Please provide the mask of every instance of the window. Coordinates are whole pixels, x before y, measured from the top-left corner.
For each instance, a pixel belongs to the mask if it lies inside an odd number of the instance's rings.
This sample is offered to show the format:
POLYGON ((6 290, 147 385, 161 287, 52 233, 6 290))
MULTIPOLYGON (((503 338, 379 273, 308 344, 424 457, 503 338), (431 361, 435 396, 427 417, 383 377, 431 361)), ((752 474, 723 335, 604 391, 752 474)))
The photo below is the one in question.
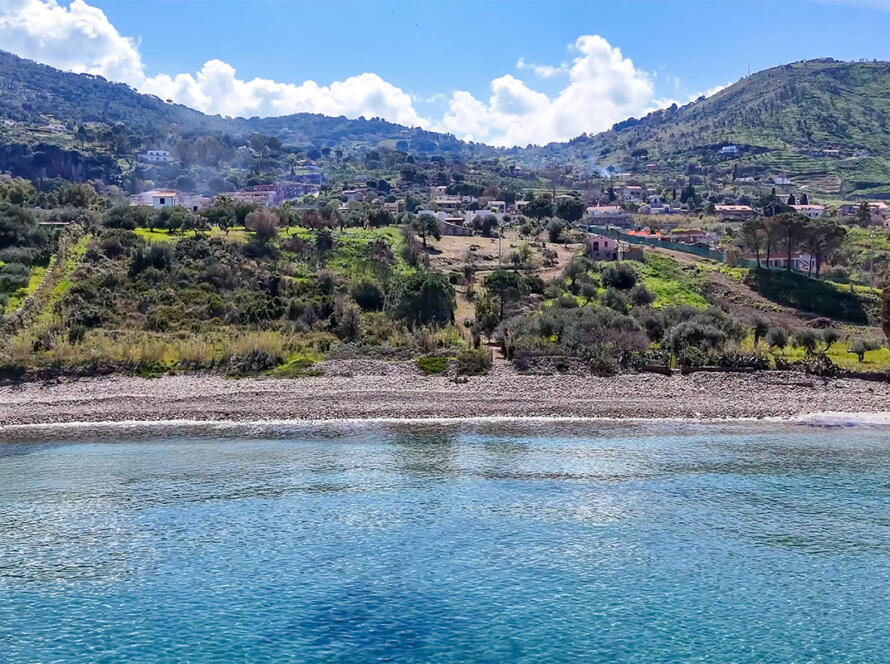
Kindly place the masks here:
POLYGON ((166 203, 166 199, 163 197, 160 198, 160 203, 161 205, 165 205, 166 203))

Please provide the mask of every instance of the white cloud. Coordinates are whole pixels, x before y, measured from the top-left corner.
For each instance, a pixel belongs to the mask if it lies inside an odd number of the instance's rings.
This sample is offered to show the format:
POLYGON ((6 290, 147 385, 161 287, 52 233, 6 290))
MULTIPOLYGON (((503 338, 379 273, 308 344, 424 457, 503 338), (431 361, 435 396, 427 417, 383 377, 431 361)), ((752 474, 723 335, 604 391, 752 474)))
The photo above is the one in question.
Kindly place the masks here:
POLYGON ((281 115, 299 112, 309 112, 352 117, 381 117, 394 122, 413 126, 426 123, 414 110, 410 95, 372 73, 365 73, 323 86, 309 80, 297 86, 264 79, 240 80, 232 66, 219 60, 209 60, 198 73, 162 74, 147 78, 136 41, 120 34, 101 10, 81 0, 75 0, 67 7, 54 0, 0 0, 0 47, 22 56, 65 70, 98 74, 115 81, 125 82, 140 90, 193 107, 204 112, 231 115, 281 115))
POLYGON ((550 65, 543 65, 526 62, 524 58, 520 57, 516 64, 516 68, 520 70, 531 70, 538 76, 545 78, 551 78, 557 75, 566 73, 568 69, 567 63, 562 63, 558 66, 550 65))
POLYGON ((0 0, 0 47, 26 58, 33 59, 58 68, 101 75, 113 80, 138 85, 144 77, 141 60, 136 42, 120 35, 101 10, 81 0, 74 0, 67 9, 55 0, 0 0))
MULTIPOLYGON (((487 103, 481 102, 465 91, 454 92, 448 109, 439 126, 443 129, 458 134, 469 132, 475 139, 499 145, 520 145, 569 139, 582 133, 608 129, 613 123, 655 108, 653 75, 634 67, 634 63, 601 36, 585 35, 578 38, 572 46, 577 56, 569 63, 563 64, 568 76, 568 84, 552 98, 533 90, 521 81, 509 75, 494 79, 491 84, 491 94, 487 103)), ((520 60, 519 69, 534 67, 520 60)))
POLYGON ((205 112, 234 116, 275 116, 301 112, 318 113, 335 116, 342 115, 349 117, 381 117, 394 122, 416 127, 424 122, 414 110, 411 96, 372 73, 364 73, 323 87, 311 80, 298 85, 281 83, 266 79, 240 80, 232 66, 219 60, 210 60, 195 74, 180 74, 173 77, 163 74, 145 79, 139 87, 142 91, 173 100, 205 112))
POLYGON ((550 95, 536 90, 509 73, 491 80, 488 100, 479 100, 466 90, 452 91, 447 98, 438 93, 424 100, 428 103, 444 102, 446 107, 437 121, 420 116, 413 104, 420 100, 370 71, 325 85, 309 80, 297 85, 259 78, 241 79, 233 66, 217 59, 208 60, 198 72, 146 76, 137 41, 120 34, 102 11, 83 0, 73 0, 68 7, 56 0, 0 0, 0 48, 62 69, 97 74, 132 85, 139 90, 207 112, 233 116, 269 116, 306 112, 355 117, 380 117, 396 123, 451 132, 461 138, 505 146, 544 143, 608 129, 613 123, 672 103, 655 97, 654 75, 642 70, 600 35, 582 35, 571 46, 574 58, 558 65, 531 64, 520 58, 515 67, 543 78, 565 77, 562 88, 550 95))

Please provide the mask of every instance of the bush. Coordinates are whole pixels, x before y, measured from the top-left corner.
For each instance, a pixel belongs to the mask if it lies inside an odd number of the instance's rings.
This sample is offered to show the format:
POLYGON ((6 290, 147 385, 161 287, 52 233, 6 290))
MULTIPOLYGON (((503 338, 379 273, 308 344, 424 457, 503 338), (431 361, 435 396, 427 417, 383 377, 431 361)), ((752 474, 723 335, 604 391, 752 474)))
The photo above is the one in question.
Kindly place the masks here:
POLYGON ((490 369, 492 364, 490 353, 486 348, 464 350, 459 352, 456 359, 456 373, 460 376, 473 376, 486 374, 490 369))
POLYGON ((451 322, 456 304, 454 289, 444 274, 418 270, 396 278, 391 287, 386 300, 385 309, 388 315, 394 319, 403 321, 413 326, 436 324, 444 325, 451 322))
POLYGON ((609 287, 604 294, 601 301, 603 305, 623 314, 628 312, 628 302, 622 293, 613 287, 609 287))
POLYGON ((857 339, 849 346, 848 351, 849 353, 857 355, 859 363, 864 362, 866 353, 873 350, 877 350, 880 346, 875 342, 869 341, 867 340, 857 339))
POLYGON ((364 279, 352 285, 351 294, 358 305, 363 311, 379 311, 383 308, 384 302, 384 294, 375 282, 368 279, 364 279))
POLYGON ((558 243, 562 237, 565 228, 564 224, 554 218, 549 223, 547 227, 548 238, 551 243, 558 243))
POLYGON ((667 335, 667 345, 674 354, 679 358, 682 352, 690 348, 694 348, 703 351, 717 349, 723 346, 727 339, 727 335, 723 331, 712 325, 688 321, 677 324, 671 328, 667 335))
POLYGON ((608 287, 610 286, 620 290, 627 290, 633 288, 637 282, 637 274, 633 267, 626 263, 609 263, 601 271, 601 278, 604 285, 608 287))
POLYGON ((446 374, 448 369, 448 358, 433 356, 424 356, 416 359, 416 363, 419 369, 426 375, 437 375, 446 374))
POLYGON ((615 353, 615 349, 603 344, 598 344, 591 347, 588 352, 587 367, 588 371, 595 376, 604 377, 614 376, 619 372, 619 364, 615 353))
POLYGON ((642 284, 638 284, 631 289, 629 295, 630 301, 636 306, 647 306, 653 303, 656 298, 652 292, 642 284))
POLYGON ((0 290, 11 292, 28 285, 30 278, 30 268, 24 264, 18 263, 9 263, 0 268, 0 290))
POLYGON ((794 334, 795 344, 803 348, 807 355, 812 355, 816 350, 818 343, 818 337, 814 331, 808 329, 799 331, 794 334))
POLYGON ((346 342, 356 341, 361 337, 361 315, 357 306, 353 305, 348 305, 343 307, 337 318, 337 336, 342 340, 346 342))
POLYGON ((769 357, 759 354, 751 354, 730 353, 720 355, 716 361, 717 366, 725 368, 747 368, 759 370, 766 370, 770 368, 770 361, 769 357))
POLYGON ((789 337, 788 332, 781 328, 770 328, 766 335, 766 341, 769 347, 775 349, 783 349, 788 345, 789 337))

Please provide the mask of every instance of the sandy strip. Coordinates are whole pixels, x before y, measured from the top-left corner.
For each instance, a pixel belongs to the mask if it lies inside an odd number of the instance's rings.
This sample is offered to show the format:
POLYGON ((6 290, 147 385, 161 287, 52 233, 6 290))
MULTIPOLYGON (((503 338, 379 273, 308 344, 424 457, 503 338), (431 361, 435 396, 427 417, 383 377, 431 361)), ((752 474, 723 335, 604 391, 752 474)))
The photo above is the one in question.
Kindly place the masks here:
POLYGON ((472 378, 466 384, 456 384, 443 377, 400 375, 329 376, 299 379, 233 379, 204 375, 186 375, 149 379, 114 377, 22 383, 0 387, 0 425, 47 423, 176 420, 248 421, 297 419, 310 420, 389 418, 453 418, 511 416, 642 418, 755 418, 800 416, 824 412, 879 413, 890 411, 890 384, 848 379, 826 380, 788 373, 764 372, 750 375, 701 373, 689 376, 627 375, 610 378, 575 376, 522 376, 508 373, 472 378))

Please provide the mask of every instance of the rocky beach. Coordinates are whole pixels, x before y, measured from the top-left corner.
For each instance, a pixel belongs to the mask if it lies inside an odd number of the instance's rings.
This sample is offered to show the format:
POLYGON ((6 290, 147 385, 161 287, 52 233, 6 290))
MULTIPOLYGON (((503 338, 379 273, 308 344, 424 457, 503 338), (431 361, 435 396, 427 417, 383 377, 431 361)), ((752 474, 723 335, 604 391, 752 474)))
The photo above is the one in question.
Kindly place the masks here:
POLYGON ((224 421, 365 419, 372 418, 452 418, 522 416, 629 418, 746 418, 791 417, 825 412, 878 413, 890 410, 890 384, 854 379, 825 379, 787 372, 762 372, 751 374, 700 373, 689 375, 630 374, 608 378, 574 375, 521 376, 500 365, 488 376, 473 377, 463 384, 443 376, 422 376, 408 363, 370 363, 362 360, 325 363, 323 376, 294 379, 252 378, 233 379, 214 375, 175 375, 152 379, 116 376, 0 385, 0 426, 49 423, 178 420, 224 421))

